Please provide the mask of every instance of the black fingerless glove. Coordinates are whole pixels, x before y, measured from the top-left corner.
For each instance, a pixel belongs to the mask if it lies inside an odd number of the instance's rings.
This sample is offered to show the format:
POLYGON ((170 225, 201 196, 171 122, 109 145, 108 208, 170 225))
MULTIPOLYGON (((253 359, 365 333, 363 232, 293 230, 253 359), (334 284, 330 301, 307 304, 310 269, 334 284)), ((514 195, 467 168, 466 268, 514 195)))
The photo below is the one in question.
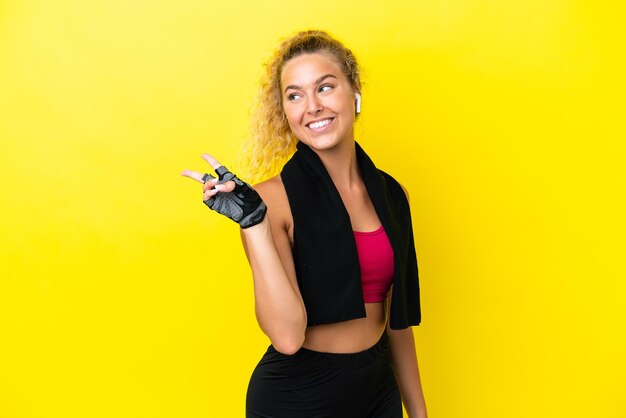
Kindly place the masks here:
MULTIPOLYGON (((214 171, 219 175, 217 184, 222 184, 232 180, 236 183, 233 191, 229 192, 219 192, 204 202, 209 208, 218 212, 226 216, 239 224, 243 228, 247 228, 255 225, 261 222, 264 218, 267 208, 260 196, 249 184, 242 181, 234 174, 222 165, 214 171)), ((204 174, 202 179, 204 182, 214 177, 209 174, 204 174)))

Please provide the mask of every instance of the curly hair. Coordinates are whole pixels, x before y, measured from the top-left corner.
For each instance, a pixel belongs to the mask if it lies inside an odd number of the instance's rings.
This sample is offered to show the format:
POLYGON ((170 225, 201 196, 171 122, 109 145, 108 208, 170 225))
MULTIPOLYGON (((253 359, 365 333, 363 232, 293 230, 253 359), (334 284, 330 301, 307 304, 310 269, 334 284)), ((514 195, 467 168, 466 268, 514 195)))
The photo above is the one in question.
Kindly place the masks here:
POLYGON ((340 42, 325 31, 317 30, 304 30, 282 39, 277 49, 263 65, 259 89, 251 108, 250 125, 250 132, 243 142, 239 152, 239 161, 246 180, 251 184, 261 181, 275 174, 292 154, 296 148, 297 139, 291 131, 282 106, 282 97, 280 85, 283 66, 289 60, 303 54, 318 53, 326 53, 337 62, 354 90, 361 93, 361 80, 359 66, 353 53, 340 42))

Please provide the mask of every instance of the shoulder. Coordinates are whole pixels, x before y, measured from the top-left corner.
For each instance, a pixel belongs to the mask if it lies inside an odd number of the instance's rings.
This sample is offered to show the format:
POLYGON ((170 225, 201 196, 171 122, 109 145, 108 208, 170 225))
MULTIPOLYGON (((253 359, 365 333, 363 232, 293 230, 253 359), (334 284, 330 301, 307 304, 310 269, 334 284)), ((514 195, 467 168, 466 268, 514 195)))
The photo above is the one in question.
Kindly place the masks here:
POLYGON ((280 194, 281 190, 279 189, 284 189, 280 175, 276 175, 272 177, 261 182, 257 183, 252 186, 261 196, 263 198, 265 194, 270 198, 276 194, 280 194))
POLYGON ((409 195, 408 191, 403 185, 398 182, 398 183, 402 189, 407 199, 408 202, 409 200, 409 195))
POLYGON ((388 173, 384 171, 379 169, 379 171, 383 176, 388 186, 389 187, 396 192, 400 192, 402 189, 402 193, 406 196, 407 202, 409 202, 409 194, 407 189, 399 182, 392 176, 388 173))
POLYGON ((266 204, 271 220, 273 224, 278 224, 284 227, 288 227, 291 223, 291 214, 287 195, 280 174, 278 174, 268 179, 253 185, 254 190, 256 190, 266 204))

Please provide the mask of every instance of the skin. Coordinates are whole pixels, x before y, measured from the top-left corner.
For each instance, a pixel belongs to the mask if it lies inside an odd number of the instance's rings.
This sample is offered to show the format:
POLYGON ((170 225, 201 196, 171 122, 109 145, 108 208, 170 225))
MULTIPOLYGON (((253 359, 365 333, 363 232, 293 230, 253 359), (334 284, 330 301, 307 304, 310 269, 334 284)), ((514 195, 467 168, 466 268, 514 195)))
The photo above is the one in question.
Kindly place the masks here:
MULTIPOLYGON (((298 139, 313 149, 320 157, 341 196, 355 231, 374 231, 381 225, 359 173, 354 144, 355 90, 332 57, 323 53, 300 55, 286 62, 281 72, 281 90, 283 94, 283 108, 291 129, 298 139), (332 117, 333 122, 321 131, 311 130, 308 123, 332 117)), ((388 311, 392 288, 383 302, 365 303, 366 317, 347 321, 306 327, 301 346, 315 351, 339 353, 353 353, 368 349, 376 343, 386 329, 389 336, 392 363, 405 407, 411 418, 427 418, 426 409, 419 376, 412 327, 402 330, 390 330, 388 320, 388 311)), ((271 233, 280 261, 291 284, 300 299, 292 254, 293 238, 293 221, 286 193, 279 174, 253 186, 266 204, 268 222, 271 226, 271 233)), ((233 181, 219 185, 209 182, 203 185, 204 200, 220 192, 231 192, 235 185, 233 181)), ((251 264, 259 261, 251 259, 245 232, 241 230, 242 243, 251 264)), ((203 158, 215 169, 221 165, 215 158, 208 154, 203 154, 203 158)), ((186 169, 182 175, 201 181, 202 174, 186 169)))

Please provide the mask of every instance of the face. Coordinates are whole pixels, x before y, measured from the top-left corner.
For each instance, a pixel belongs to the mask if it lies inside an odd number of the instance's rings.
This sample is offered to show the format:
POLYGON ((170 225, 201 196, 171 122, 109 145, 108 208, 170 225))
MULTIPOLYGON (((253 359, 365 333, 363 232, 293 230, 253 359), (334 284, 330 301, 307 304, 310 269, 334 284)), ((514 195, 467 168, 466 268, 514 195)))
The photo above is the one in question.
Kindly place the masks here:
POLYGON ((298 139, 313 148, 320 150, 332 148, 340 144, 353 140, 353 128, 355 117, 355 92, 339 66, 330 56, 322 53, 300 55, 291 59, 284 64, 281 75, 281 88, 283 103, 283 108, 291 130, 298 139))

